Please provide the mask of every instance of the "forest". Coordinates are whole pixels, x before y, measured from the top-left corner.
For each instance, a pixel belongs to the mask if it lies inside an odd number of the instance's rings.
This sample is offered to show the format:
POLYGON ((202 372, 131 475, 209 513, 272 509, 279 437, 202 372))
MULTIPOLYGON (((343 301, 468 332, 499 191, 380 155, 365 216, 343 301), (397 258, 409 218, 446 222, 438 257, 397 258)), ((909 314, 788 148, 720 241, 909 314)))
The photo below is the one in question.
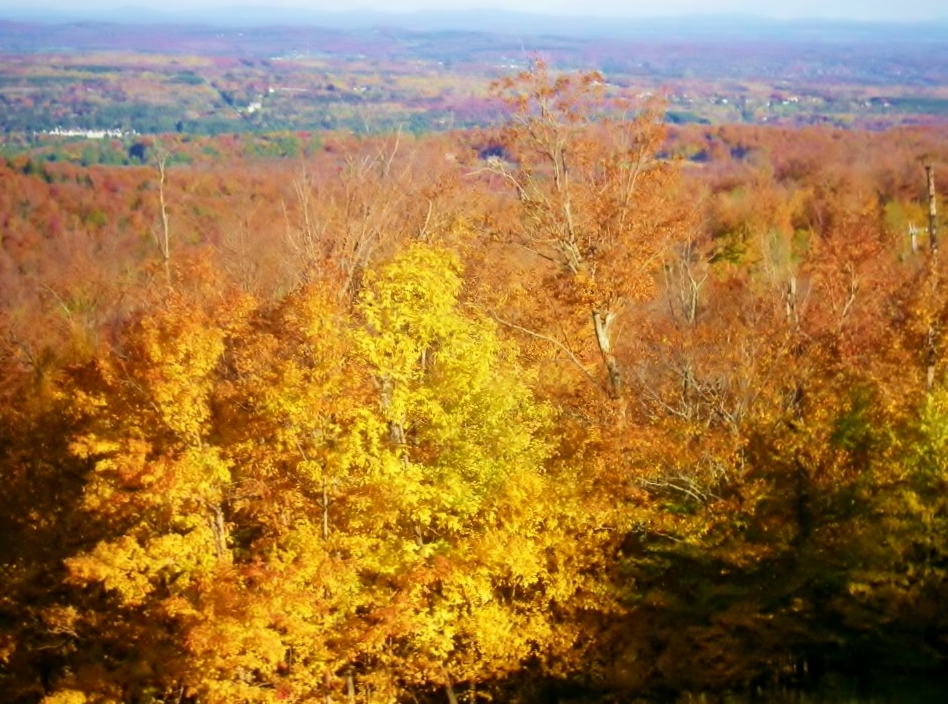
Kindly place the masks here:
POLYGON ((725 701, 731 695, 801 690, 867 674, 948 685, 948 270, 938 248, 948 174, 948 125, 937 122, 871 131, 820 126, 667 124, 663 97, 616 93, 597 72, 559 72, 538 61, 490 88, 508 116, 500 126, 420 134, 328 132, 278 156, 246 149, 268 137, 143 135, 134 158, 121 165, 10 154, 0 158, 0 659, 0 701, 22 704, 134 704, 725 701))

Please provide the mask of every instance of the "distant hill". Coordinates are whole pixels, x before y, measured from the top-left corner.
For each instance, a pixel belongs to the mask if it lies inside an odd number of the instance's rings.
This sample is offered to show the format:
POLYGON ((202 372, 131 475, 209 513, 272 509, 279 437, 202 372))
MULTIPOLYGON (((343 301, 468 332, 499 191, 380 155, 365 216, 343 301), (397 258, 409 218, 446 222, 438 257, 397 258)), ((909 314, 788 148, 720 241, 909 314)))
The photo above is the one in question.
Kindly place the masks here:
POLYGON ((320 27, 345 31, 385 28, 424 32, 443 31, 471 31, 533 36, 600 37, 625 38, 645 37, 660 38, 778 38, 786 40, 876 40, 886 42, 903 40, 944 42, 948 36, 948 18, 934 23, 863 23, 828 20, 776 20, 758 16, 709 14, 674 17, 641 18, 540 14, 491 9, 406 12, 383 12, 367 9, 334 12, 313 10, 236 5, 227 8, 163 11, 129 5, 110 9, 65 6, 59 10, 44 10, 22 5, 0 10, 0 20, 49 23, 98 22, 143 24, 201 24, 225 27, 255 27, 281 25, 320 27))

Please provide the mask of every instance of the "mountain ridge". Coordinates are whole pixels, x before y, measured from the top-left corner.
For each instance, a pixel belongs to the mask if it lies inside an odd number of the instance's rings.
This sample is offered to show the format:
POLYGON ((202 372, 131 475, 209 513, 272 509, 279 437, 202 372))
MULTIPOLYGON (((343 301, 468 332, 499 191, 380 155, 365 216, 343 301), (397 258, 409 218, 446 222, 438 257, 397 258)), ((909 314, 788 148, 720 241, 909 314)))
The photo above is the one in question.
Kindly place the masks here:
POLYGON ((291 24, 350 31, 390 28, 421 32, 444 31, 473 31, 533 36, 615 37, 622 38, 645 36, 726 37, 824 38, 828 39, 875 38, 886 40, 904 38, 943 41, 948 37, 948 17, 929 22, 911 21, 895 22, 824 19, 775 19, 761 15, 704 13, 678 16, 652 16, 646 17, 552 14, 492 9, 390 12, 367 9, 333 11, 236 5, 221 8, 172 11, 125 5, 117 8, 85 8, 65 7, 59 10, 43 10, 23 6, 0 9, 0 20, 50 24, 65 24, 81 22, 101 22, 123 24, 200 24, 213 26, 245 28, 291 24))

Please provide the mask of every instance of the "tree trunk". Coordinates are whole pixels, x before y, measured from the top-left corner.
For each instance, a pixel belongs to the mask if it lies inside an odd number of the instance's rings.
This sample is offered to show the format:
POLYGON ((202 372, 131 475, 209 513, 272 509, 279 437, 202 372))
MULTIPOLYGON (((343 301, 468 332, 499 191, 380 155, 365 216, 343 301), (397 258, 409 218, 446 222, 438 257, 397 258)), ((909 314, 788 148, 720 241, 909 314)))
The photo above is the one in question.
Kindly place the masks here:
POLYGON ((937 254, 938 244, 936 201, 936 195, 933 165, 926 165, 926 169, 929 207, 929 235, 930 249, 932 254, 937 254))
POLYGON ((328 481, 324 476, 322 483, 322 535, 323 541, 327 541, 329 536, 329 512, 328 489, 328 481))
MULTIPOLYGON (((931 257, 930 262, 930 270, 934 290, 937 280, 935 273, 934 264, 938 249, 938 238, 936 216, 936 193, 935 188, 933 166, 928 164, 926 168, 929 208, 929 240, 931 257)), ((933 321, 929 326, 927 338, 927 388, 930 392, 935 385, 936 345, 937 332, 933 321)))
POLYGON ((171 285, 170 254, 170 227, 165 192, 166 170, 166 155, 161 155, 158 160, 159 178, 159 189, 160 211, 162 223, 162 230, 159 239, 158 245, 162 256, 165 272, 166 279, 169 286, 171 285))
POLYGON ((608 373, 610 395, 615 399, 619 399, 621 387, 621 378, 616 360, 612 350, 612 346, 609 331, 615 316, 613 312, 608 312, 604 315, 599 311, 593 311, 593 319, 598 346, 608 373))
POLYGON ((446 692, 449 704, 458 704, 458 702, 451 680, 450 676, 446 668, 442 667, 442 671, 445 681, 446 692))
POLYGON ((327 670, 324 674, 324 687, 326 692, 324 698, 324 704, 333 704, 332 695, 332 676, 327 670))
POLYGON ((935 369, 937 357, 936 350, 936 332, 933 324, 929 326, 927 337, 927 363, 926 386, 928 391, 933 390, 935 383, 935 369))
POLYGON ((346 675, 347 694, 348 696, 349 704, 356 704, 356 692, 354 683, 354 679, 350 671, 346 675))
POLYGON ((214 544, 216 557, 220 560, 225 556, 227 548, 226 545, 226 530, 222 508, 219 504, 207 502, 207 507, 209 510, 208 522, 214 538, 214 544))
POLYGON ((798 323, 798 319, 796 306, 797 294, 797 282, 795 276, 791 275, 787 283, 785 293, 785 297, 786 319, 792 329, 796 329, 798 323))
MULTIPOLYGON (((391 417, 388 423, 390 441, 395 445, 404 445, 406 440, 403 422, 391 417)), ((381 385, 381 404, 383 412, 387 414, 390 410, 392 402, 392 396, 394 392, 394 384, 389 378, 383 378, 380 383, 381 385)))

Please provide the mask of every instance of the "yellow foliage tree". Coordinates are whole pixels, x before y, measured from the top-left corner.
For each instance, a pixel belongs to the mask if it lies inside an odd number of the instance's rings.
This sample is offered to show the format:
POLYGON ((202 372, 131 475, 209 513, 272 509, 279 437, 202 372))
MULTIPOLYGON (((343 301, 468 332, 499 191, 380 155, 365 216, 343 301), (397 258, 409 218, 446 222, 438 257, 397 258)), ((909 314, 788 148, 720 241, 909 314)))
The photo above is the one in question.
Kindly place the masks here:
POLYGON ((578 633, 557 624, 557 603, 588 604, 599 596, 582 575, 588 563, 575 553, 578 508, 566 482, 546 470, 552 450, 550 409, 531 396, 528 373, 519 365, 514 347, 498 337, 495 324, 461 303, 460 263, 451 251, 415 244, 386 266, 368 276, 358 308, 365 324, 354 335, 356 346, 376 383, 378 403, 372 413, 364 414, 356 428, 370 452, 366 472, 385 502, 373 509, 375 549, 362 563, 362 576, 374 584, 375 609, 368 621, 378 623, 361 659, 397 674, 406 683, 442 683, 453 701, 455 681, 477 682, 505 675, 533 656, 542 660, 558 647, 568 650, 578 633))
MULTIPOLYGON (((120 678, 126 691, 139 692, 156 679, 187 689, 192 686, 184 646, 189 628, 212 616, 213 604, 204 599, 214 581, 229 571, 232 557, 226 507, 232 491, 232 465, 215 442, 213 396, 227 339, 241 327, 248 302, 240 299, 214 301, 201 305, 172 292, 163 305, 142 315, 119 348, 101 353, 93 362, 72 374, 73 407, 83 430, 72 439, 71 453, 94 464, 82 500, 89 517, 109 536, 91 550, 66 560, 70 582, 79 585, 101 584, 105 592, 98 607, 112 613, 113 629, 102 636, 131 640, 116 646, 127 650, 130 663, 120 678)), ((87 619, 103 618, 89 613, 87 619)))

